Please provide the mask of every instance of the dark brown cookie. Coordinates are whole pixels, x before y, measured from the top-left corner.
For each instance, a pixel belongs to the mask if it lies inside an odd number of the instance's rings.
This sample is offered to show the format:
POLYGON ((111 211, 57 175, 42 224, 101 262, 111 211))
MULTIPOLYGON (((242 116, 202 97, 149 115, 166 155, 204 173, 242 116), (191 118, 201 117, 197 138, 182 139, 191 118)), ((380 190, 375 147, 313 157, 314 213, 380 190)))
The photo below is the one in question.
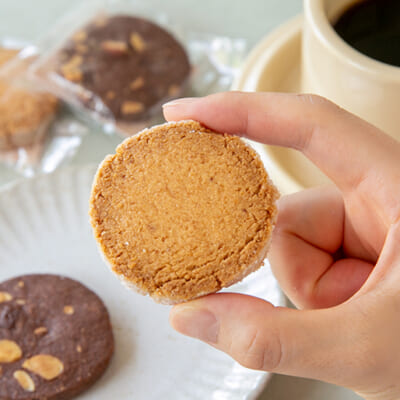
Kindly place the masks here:
POLYGON ((98 19, 80 31, 76 32, 59 54, 58 73, 68 80, 81 86, 94 96, 84 95, 86 105, 91 108, 95 107, 95 97, 99 97, 110 111, 116 120, 127 122, 141 121, 150 117, 159 109, 160 103, 169 98, 178 96, 189 75, 190 69, 188 58, 184 49, 171 34, 152 22, 143 19, 130 16, 119 15, 113 17, 98 19))
POLYGON ((0 400, 68 399, 86 389, 100 377, 108 365, 113 353, 114 346, 112 330, 108 313, 103 303, 96 294, 78 282, 67 278, 54 275, 26 275, 0 283, 0 400))

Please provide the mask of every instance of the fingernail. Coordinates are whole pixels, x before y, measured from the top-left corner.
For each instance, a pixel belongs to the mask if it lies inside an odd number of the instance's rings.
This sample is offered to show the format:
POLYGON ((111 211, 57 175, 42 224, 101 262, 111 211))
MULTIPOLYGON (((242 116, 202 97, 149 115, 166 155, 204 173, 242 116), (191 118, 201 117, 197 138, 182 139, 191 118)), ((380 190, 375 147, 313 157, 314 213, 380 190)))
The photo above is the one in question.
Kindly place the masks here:
POLYGON ((173 100, 162 105, 163 108, 177 106, 179 105, 191 103, 196 101, 198 99, 194 97, 185 97, 187 98, 182 98, 173 100))
POLYGON ((219 324, 217 319, 213 313, 206 309, 184 304, 183 305, 175 306, 171 312, 171 323, 174 329, 183 334, 210 343, 216 343, 217 341, 219 324))

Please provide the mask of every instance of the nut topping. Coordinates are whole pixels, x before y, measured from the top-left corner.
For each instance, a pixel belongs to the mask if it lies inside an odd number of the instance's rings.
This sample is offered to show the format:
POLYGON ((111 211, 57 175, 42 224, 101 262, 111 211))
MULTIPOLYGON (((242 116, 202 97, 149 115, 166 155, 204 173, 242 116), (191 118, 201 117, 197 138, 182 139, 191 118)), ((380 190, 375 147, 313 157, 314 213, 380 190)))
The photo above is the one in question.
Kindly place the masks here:
POLYGON ((128 51, 128 47, 126 43, 122 41, 110 40, 106 40, 101 43, 101 46, 104 51, 110 54, 115 55, 122 55, 127 53, 128 51))
POLYGON ((28 359, 23 363, 22 367, 40 376, 46 380, 52 380, 58 377, 64 370, 64 366, 62 362, 57 358, 53 356, 44 354, 39 354, 28 359))
POLYGON ((21 370, 18 370, 14 372, 13 376, 24 390, 30 392, 34 392, 35 390, 35 385, 32 379, 25 371, 21 370))
POLYGON ((142 52, 145 48, 145 43, 141 36, 136 32, 135 32, 130 35, 130 43, 133 48, 134 49, 138 52, 142 52))
POLYGON ((63 66, 65 66, 71 68, 77 67, 81 65, 83 61, 83 60, 82 56, 78 55, 74 55, 68 62, 68 63, 63 66))
POLYGON ((64 77, 68 80, 73 82, 77 82, 81 81, 83 76, 81 71, 78 67, 82 64, 83 60, 82 56, 78 55, 74 55, 67 63, 61 66, 61 71, 64 77))
POLYGON ((18 344, 13 341, 4 339, 5 340, 0 340, 0 363, 9 363, 14 362, 18 360, 22 357, 22 351, 18 344))
POLYGON ((6 292, 0 292, 0 303, 9 301, 13 299, 12 295, 10 293, 6 292))
POLYGON ((130 85, 130 89, 134 91, 135 90, 139 89, 144 86, 145 82, 143 78, 144 77, 138 76, 130 85))
POLYGON ((48 331, 46 327, 42 326, 40 327, 39 327, 34 330, 34 334, 37 335, 42 335, 47 333, 48 331))
POLYGON ((72 82, 79 82, 81 81, 83 76, 82 72, 78 69, 68 69, 63 67, 62 70, 63 75, 65 78, 66 79, 72 82))
POLYGON ((143 103, 138 102, 134 101, 126 101, 122 103, 121 112, 124 114, 135 114, 140 112, 144 110, 144 106, 143 103))
POLYGON ((74 308, 72 306, 68 305, 66 306, 65 306, 63 310, 64 314, 69 315, 75 314, 74 313, 74 308))

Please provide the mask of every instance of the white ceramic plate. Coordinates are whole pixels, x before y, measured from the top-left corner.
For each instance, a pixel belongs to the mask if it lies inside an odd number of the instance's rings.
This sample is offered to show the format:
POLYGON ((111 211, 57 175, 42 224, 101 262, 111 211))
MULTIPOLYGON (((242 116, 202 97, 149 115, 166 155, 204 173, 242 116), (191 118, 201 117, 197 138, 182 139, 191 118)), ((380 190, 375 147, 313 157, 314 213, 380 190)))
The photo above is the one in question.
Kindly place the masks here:
MULTIPOLYGON (((99 294, 110 311, 116 342, 116 352, 109 369, 100 381, 78 398, 88 400, 133 399, 140 400, 165 399, 178 400, 224 400, 255 399, 266 383, 269 375, 243 368, 224 354, 198 341, 181 336, 172 330, 167 322, 170 307, 156 304, 151 300, 123 287, 107 268, 98 253, 90 228, 87 215, 89 194, 96 167, 92 167, 66 169, 53 174, 14 184, 0 192, 0 281, 22 274, 38 272, 61 274, 77 279, 99 294)), ((230 289, 265 298, 277 305, 283 305, 284 301, 277 284, 268 267, 264 267, 230 289)))
MULTIPOLYGON (((268 91, 273 92, 301 92, 301 37, 303 17, 299 16, 282 25, 272 32, 253 49, 232 88, 236 90, 262 92, 268 91)), ((269 171, 273 180, 283 194, 289 194, 305 188, 323 184, 329 182, 327 177, 314 166, 307 158, 297 151, 290 149, 274 146, 263 146, 270 161, 269 171)))

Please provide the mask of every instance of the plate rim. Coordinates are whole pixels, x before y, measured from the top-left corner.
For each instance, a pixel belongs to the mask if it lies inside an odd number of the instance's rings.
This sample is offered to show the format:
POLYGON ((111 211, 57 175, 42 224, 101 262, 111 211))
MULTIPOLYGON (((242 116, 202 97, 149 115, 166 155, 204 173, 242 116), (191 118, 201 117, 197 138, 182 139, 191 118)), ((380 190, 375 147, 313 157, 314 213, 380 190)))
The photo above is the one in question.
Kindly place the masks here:
MULTIPOLYGON (((302 29, 304 18, 303 14, 301 13, 285 22, 274 29, 257 44, 250 53, 243 66, 240 73, 232 85, 232 90, 238 90, 250 92, 256 92, 260 76, 279 50, 288 43, 294 40, 297 36, 302 34, 302 29)), ((261 144, 258 150, 265 153, 269 161, 268 165, 275 177, 275 180, 281 184, 281 190, 283 194, 290 194, 305 189, 305 186, 296 179, 276 160, 274 155, 273 146, 261 144)))

